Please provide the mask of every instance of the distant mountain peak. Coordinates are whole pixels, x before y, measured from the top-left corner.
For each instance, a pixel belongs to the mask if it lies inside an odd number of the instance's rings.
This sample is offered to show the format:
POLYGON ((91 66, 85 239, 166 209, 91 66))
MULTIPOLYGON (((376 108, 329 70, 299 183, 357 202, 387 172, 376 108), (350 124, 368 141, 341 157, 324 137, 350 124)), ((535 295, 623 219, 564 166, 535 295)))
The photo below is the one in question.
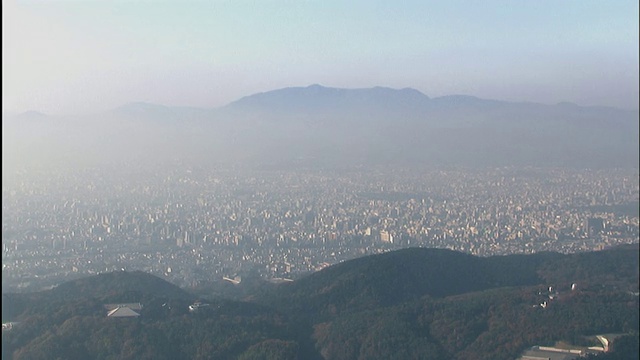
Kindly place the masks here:
POLYGON ((244 97, 229 104, 228 107, 239 109, 286 110, 307 110, 314 111, 349 107, 353 110, 361 110, 365 111, 369 109, 383 106, 388 109, 402 107, 412 104, 422 104, 430 99, 427 96, 415 89, 411 88, 396 89, 379 86, 368 88, 356 88, 352 89, 327 87, 316 83, 303 87, 288 87, 260 93, 244 97))
POLYGON ((49 116, 39 111, 35 111, 31 110, 32 111, 28 111, 21 113, 17 114, 16 117, 21 118, 28 118, 32 119, 45 118, 49 116))
POLYGON ((36 111, 25 111, 25 112, 14 114, 7 113, 3 113, 2 119, 4 124, 5 121, 9 122, 22 123, 38 123, 42 121, 49 120, 50 118, 49 116, 43 113, 36 111))
POLYGON ((41 112, 37 111, 30 110, 32 111, 26 111, 18 115, 27 116, 47 116, 47 115, 41 112))
POLYGON ((564 101, 566 102, 561 102, 557 103, 557 106, 574 107, 572 108, 578 107, 578 105, 572 102, 570 102, 564 101))

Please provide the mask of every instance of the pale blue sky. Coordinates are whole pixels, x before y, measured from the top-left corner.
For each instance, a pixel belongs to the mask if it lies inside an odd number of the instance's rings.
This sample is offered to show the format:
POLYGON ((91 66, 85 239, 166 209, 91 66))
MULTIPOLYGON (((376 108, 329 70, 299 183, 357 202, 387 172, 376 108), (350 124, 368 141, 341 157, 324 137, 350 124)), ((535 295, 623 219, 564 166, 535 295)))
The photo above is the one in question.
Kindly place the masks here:
POLYGON ((527 1, 275 1, 11 1, 3 1, 3 111, 17 112, 35 110, 56 115, 102 111, 136 100, 170 105, 216 107, 253 93, 291 86, 305 86, 316 83, 326 86, 352 88, 384 86, 396 88, 413 87, 432 97, 453 94, 465 94, 501 100, 552 103, 568 101, 583 105, 598 105, 637 109, 639 92, 638 1, 543 0, 527 1))

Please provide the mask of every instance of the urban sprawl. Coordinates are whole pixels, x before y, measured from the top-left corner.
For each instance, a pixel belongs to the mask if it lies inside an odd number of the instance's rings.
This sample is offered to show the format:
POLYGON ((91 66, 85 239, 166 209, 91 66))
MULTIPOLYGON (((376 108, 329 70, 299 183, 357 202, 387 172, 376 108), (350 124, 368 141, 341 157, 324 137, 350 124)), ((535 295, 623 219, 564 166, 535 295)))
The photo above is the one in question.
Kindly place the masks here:
POLYGON ((257 170, 179 166, 169 168, 148 166, 135 168, 87 168, 80 171, 16 172, 3 178, 2 213, 2 273, 3 291, 39 290, 72 278, 119 270, 148 272, 185 287, 195 287, 203 282, 226 279, 233 282, 241 281, 243 274, 253 273, 267 280, 291 279, 345 260, 407 247, 427 247, 446 248, 481 256, 554 251, 565 253, 598 250, 625 243, 637 243, 639 236, 638 200, 639 186, 638 169, 617 169, 597 170, 522 168, 462 169, 357 168, 338 170, 257 170))

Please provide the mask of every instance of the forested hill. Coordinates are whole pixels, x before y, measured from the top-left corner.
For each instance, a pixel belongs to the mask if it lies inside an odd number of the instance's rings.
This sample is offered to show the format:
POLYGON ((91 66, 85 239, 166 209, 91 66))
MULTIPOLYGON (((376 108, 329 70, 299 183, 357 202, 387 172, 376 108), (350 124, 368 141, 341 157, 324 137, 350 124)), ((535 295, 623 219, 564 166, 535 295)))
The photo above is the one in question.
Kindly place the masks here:
POLYGON ((636 345, 638 336, 638 244, 596 252, 566 255, 549 253, 482 258, 443 249, 412 248, 347 261, 330 267, 289 284, 257 286, 247 299, 200 298, 157 277, 140 272, 115 272, 72 281, 47 291, 28 294, 3 294, 3 322, 16 322, 11 329, 3 331, 2 344, 3 359, 174 359, 178 358, 205 359, 514 359, 526 348, 535 345, 551 345, 561 340, 586 346, 597 345, 592 335, 607 333, 632 334, 620 343, 636 345), (143 305, 139 317, 114 319, 106 316, 105 303, 139 303, 143 305), (188 307, 197 301, 202 305, 192 312, 188 307))
POLYGON ((483 258, 444 249, 409 248, 392 252, 360 258, 335 265, 290 284, 285 284, 265 296, 275 306, 286 303, 297 310, 306 310, 321 316, 330 307, 331 313, 366 309, 394 305, 425 296, 437 298, 485 290, 496 287, 531 285, 545 283, 536 271, 542 262, 562 257, 554 253, 532 256, 516 256, 483 258))
POLYGON ((542 285, 569 288, 574 282, 582 285, 605 284, 613 278, 638 279, 637 244, 606 251, 565 255, 554 253, 542 253, 531 255, 513 255, 484 258, 444 249, 410 248, 382 254, 364 257, 332 266, 293 283, 285 284, 263 296, 272 305, 285 304, 289 310, 295 309, 320 315, 331 309, 332 313, 389 306, 424 297, 440 298, 497 288, 542 285))

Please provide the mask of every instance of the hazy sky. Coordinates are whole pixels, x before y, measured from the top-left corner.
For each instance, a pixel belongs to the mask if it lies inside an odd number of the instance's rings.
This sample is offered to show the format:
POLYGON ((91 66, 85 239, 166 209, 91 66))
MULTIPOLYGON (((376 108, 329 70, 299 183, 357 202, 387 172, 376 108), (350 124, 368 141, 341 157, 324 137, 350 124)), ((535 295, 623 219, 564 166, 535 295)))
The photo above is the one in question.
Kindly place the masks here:
POLYGON ((639 93, 638 0, 426 1, 280 1, 274 0, 250 1, 2 1, 2 111, 20 112, 32 109, 55 115, 101 111, 134 101, 201 107, 217 107, 252 93, 292 86, 305 86, 315 83, 333 87, 354 88, 380 86, 397 88, 412 87, 432 97, 460 93, 493 99, 550 103, 568 101, 583 105, 601 105, 637 109, 639 93))

